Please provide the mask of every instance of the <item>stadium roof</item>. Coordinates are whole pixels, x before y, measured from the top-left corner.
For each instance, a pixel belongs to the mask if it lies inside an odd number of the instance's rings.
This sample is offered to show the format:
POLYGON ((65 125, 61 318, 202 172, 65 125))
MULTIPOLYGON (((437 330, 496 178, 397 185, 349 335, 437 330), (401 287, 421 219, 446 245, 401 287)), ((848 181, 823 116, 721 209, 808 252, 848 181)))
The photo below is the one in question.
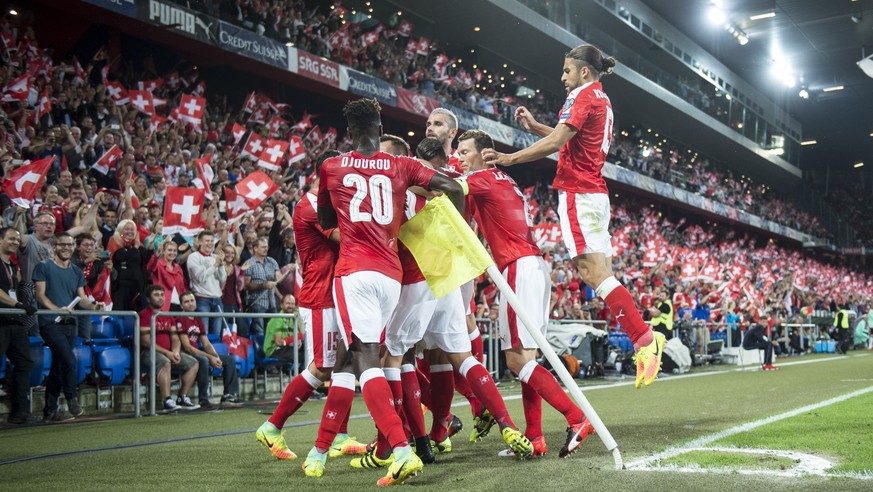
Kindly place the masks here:
POLYGON ((733 22, 748 35, 749 43, 741 47, 727 32, 707 22, 707 15, 714 2, 710 0, 641 0, 645 4, 752 85, 786 107, 803 126, 803 140, 816 140, 817 144, 803 147, 802 167, 820 168, 826 166, 836 170, 849 170, 855 162, 867 160, 868 165, 873 164, 873 105, 873 78, 866 76, 856 63, 865 56, 873 55, 873 0, 723 0, 718 2, 729 21, 733 22), (790 89, 779 85, 773 78, 771 71, 774 44, 779 46, 786 61, 798 78, 798 84, 790 89), (801 99, 798 94, 802 86, 799 80, 801 76, 810 93, 809 99, 801 99), (749 18, 773 11, 776 16, 755 20, 749 18), (821 92, 824 87, 843 86, 843 91, 821 92))

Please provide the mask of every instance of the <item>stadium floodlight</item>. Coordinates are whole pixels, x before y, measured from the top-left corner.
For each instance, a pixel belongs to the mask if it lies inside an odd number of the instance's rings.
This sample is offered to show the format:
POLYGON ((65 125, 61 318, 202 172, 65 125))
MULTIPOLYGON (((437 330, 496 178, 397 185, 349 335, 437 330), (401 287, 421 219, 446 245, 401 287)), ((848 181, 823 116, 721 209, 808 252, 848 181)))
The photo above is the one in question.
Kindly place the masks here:
POLYGON ((809 140, 803 141, 801 143, 802 146, 806 146, 813 145, 817 144, 817 140, 813 139, 809 140))
POLYGON ((718 6, 714 5, 710 7, 707 16, 708 20, 714 25, 721 25, 725 23, 727 19, 726 15, 718 6))
POLYGON ((801 88, 798 94, 798 96, 802 99, 808 99, 809 97, 809 93, 807 89, 808 88, 803 87, 805 88, 801 88))
POLYGON ((853 167, 855 168, 859 168, 864 166, 864 162, 856 162, 853 167))
POLYGON ((754 21, 756 20, 760 20, 774 17, 776 16, 776 12, 775 11, 771 11, 766 13, 750 16, 750 20, 754 21))
POLYGON ((9 14, 13 16, 17 16, 18 14, 17 10, 13 9, 10 9, 9 12, 9 14))
POLYGON ((823 88, 822 91, 825 92, 830 92, 839 91, 844 89, 844 85, 836 85, 838 86, 834 86, 823 88))
POLYGON ((857 62, 857 64, 865 74, 869 77, 873 78, 873 54, 857 62))

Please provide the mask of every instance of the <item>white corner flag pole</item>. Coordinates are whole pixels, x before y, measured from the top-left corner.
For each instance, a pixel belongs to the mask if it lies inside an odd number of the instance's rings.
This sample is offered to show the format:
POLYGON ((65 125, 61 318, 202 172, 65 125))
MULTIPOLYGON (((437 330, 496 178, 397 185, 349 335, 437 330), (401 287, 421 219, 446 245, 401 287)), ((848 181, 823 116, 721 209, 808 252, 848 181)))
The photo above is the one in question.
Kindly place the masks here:
POLYGON ((535 325, 523 309, 516 295, 493 263, 486 271, 500 292, 507 300, 521 320, 528 333, 533 337, 570 394, 589 420, 608 451, 612 451, 616 469, 621 470, 623 466, 622 458, 616 442, 609 432, 607 428, 558 357, 540 330, 539 326, 535 325))

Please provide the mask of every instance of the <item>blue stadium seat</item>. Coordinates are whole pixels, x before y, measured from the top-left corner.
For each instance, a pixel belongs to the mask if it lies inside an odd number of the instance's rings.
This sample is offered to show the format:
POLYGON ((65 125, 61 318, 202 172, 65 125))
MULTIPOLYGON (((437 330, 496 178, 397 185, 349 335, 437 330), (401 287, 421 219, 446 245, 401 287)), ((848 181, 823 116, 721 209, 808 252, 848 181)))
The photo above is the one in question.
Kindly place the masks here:
POLYGON ((221 336, 217 334, 208 334, 207 337, 210 342, 214 345, 216 343, 221 341, 221 336))
POLYGON ((77 344, 74 348, 74 352, 77 360, 76 369, 76 378, 77 384, 82 384, 84 381, 87 375, 91 374, 93 367, 93 353, 91 347, 89 346, 77 344))
POLYGON ((130 372, 131 355, 128 349, 120 346, 104 346, 95 358, 97 365, 97 374, 102 378, 107 379, 110 386, 122 384, 130 372))
POLYGON ((116 329, 116 322, 110 318, 101 319, 101 316, 92 316, 92 326, 91 335, 93 339, 113 339, 117 338, 116 329))
POLYGON ((0 379, 1 381, 4 377, 5 379, 6 365, 6 357, 4 356, 0 356, 0 379))
MULTIPOLYGON (((212 342, 213 347, 218 355, 228 355, 228 348, 225 343, 218 341, 220 342, 212 342)), ((222 374, 222 368, 213 368, 213 376, 218 376, 222 374)))

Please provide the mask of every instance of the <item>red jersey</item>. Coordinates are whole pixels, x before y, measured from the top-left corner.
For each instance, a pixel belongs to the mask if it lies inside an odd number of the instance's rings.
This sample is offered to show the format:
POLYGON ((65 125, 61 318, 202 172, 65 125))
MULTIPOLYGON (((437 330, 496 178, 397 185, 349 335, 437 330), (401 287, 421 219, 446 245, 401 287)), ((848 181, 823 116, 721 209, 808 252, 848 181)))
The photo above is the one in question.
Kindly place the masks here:
POLYGON ((332 280, 339 247, 329 236, 333 229, 327 230, 322 229, 318 222, 317 213, 317 196, 312 193, 306 193, 296 206, 293 216, 293 227, 297 249, 301 267, 303 280, 302 285, 297 291, 297 301, 299 306, 311 309, 321 309, 334 307, 332 292, 332 280))
POLYGON ((509 263, 525 256, 540 255, 540 250, 533 237, 528 204, 521 191, 512 178, 502 171, 495 168, 489 168, 470 173, 457 180, 462 183, 466 183, 465 191, 471 199, 474 216, 491 250, 498 268, 502 271, 509 263))
POLYGON ((605 181, 601 173, 612 138, 613 113, 609 99, 603 91, 601 82, 590 82, 570 92, 560 113, 558 122, 566 124, 574 128, 578 132, 560 149, 556 176, 553 185, 557 189, 574 193, 608 193, 605 181))
POLYGON ((187 337, 191 346, 196 348, 200 347, 200 335, 206 335, 206 331, 202 319, 198 318, 182 317, 178 317, 176 320, 176 325, 178 333, 180 337, 187 337))
MULTIPOLYGON (((406 285, 417 283, 425 280, 425 279, 412 253, 407 249, 403 243, 400 243, 398 247, 398 253, 403 272, 401 284, 406 285)), ((407 190, 406 195, 406 204, 403 223, 409 220, 419 211, 424 207, 427 202, 425 198, 417 195, 411 191, 407 190)))
POLYGON ((447 163, 446 170, 451 170, 459 174, 463 174, 463 169, 460 163, 457 150, 453 148, 451 153, 448 157, 448 161, 447 163))
POLYGON ((339 258, 335 268, 334 276, 343 276, 360 271, 376 271, 398 281, 402 280, 402 271, 397 251, 397 238, 403 214, 407 188, 415 185, 428 187, 436 171, 424 165, 416 159, 379 152, 368 157, 354 151, 324 161, 320 174, 318 197, 318 206, 331 207, 336 211, 339 230, 341 234, 339 258))
MULTIPOLYGON (((172 332, 175 331, 175 321, 174 317, 163 316, 156 318, 156 346, 163 348, 166 350, 172 350, 171 346, 172 332)), ((151 322, 154 312, 151 307, 148 307, 139 312, 140 320, 140 326, 150 330, 151 328, 151 322)))

